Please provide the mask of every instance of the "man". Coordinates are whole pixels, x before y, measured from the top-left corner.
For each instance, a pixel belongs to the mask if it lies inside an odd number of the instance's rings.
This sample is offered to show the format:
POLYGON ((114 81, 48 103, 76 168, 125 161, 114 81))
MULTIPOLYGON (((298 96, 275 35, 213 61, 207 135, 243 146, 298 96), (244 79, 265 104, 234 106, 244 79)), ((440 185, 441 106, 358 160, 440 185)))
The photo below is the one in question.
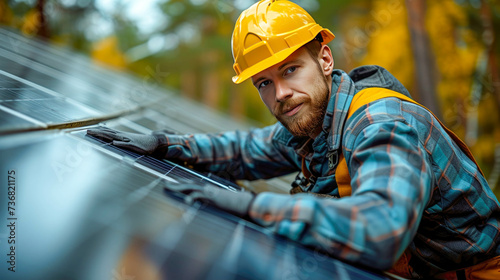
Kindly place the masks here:
POLYGON ((499 204, 466 146, 427 110, 410 99, 408 91, 386 70, 375 66, 360 67, 349 74, 335 69, 331 50, 326 44, 335 37, 330 31, 321 27, 300 6, 288 1, 262 0, 243 12, 236 23, 232 41, 235 75, 233 82, 238 83, 251 78, 264 103, 279 122, 271 126, 246 132, 228 132, 215 135, 140 135, 101 128, 89 130, 89 134, 110 141, 115 145, 142 153, 184 161, 211 171, 231 170, 233 178, 249 180, 274 177, 302 170, 305 177, 296 182, 292 196, 270 193, 251 194, 246 192, 236 193, 208 186, 166 186, 169 190, 185 192, 189 201, 201 200, 251 220, 293 240, 322 250, 338 258, 411 278, 482 279, 500 279, 500 256, 499 204))

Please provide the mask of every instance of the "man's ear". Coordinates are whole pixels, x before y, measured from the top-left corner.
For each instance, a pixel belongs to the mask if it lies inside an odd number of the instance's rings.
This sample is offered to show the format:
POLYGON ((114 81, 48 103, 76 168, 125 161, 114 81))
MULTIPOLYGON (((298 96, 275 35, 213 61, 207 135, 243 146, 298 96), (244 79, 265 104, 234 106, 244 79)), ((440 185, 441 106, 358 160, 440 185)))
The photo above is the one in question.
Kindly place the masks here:
POLYGON ((334 66, 334 61, 333 56, 331 52, 331 50, 328 45, 322 45, 322 46, 319 53, 318 52, 318 57, 320 65, 325 76, 329 76, 332 74, 334 66))

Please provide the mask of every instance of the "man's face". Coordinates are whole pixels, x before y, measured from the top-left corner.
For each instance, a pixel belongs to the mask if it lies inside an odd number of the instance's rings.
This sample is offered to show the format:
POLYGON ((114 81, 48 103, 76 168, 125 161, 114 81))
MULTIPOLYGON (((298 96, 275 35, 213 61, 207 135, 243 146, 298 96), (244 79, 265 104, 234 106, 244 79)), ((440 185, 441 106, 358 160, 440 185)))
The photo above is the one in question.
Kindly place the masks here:
POLYGON ((329 95, 330 91, 324 75, 317 60, 313 59, 304 46, 296 51, 285 60, 259 73, 252 77, 252 81, 254 85, 258 90, 261 98, 270 111, 285 127, 291 133, 296 136, 309 136, 313 138, 319 133, 325 114, 329 99, 329 95))

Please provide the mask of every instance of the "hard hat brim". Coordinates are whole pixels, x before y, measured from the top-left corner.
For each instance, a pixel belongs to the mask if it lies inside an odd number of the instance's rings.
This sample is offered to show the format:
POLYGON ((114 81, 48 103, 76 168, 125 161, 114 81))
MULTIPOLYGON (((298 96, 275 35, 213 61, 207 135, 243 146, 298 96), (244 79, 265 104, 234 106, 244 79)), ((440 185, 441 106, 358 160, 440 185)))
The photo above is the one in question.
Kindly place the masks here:
MULTIPOLYGON (((239 84, 259 73, 283 61, 287 58, 297 50, 304 46, 305 45, 300 45, 285 49, 262 61, 246 69, 238 75, 232 77, 232 81, 236 84, 239 84)), ((323 40, 322 45, 326 44, 333 40, 336 36, 329 30, 324 28, 319 32, 323 35, 323 40)))

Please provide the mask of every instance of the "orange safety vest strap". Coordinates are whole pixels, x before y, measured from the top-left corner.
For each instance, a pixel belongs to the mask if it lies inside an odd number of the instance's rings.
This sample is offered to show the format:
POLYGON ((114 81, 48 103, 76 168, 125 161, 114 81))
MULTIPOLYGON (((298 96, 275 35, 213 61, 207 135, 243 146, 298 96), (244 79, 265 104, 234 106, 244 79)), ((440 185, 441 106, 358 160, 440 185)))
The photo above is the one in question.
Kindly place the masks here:
MULTIPOLYGON (((342 197, 351 195, 351 189, 350 180, 351 180, 343 154, 339 154, 339 161, 343 161, 343 164, 340 164, 337 166, 336 175, 335 177, 339 191, 339 196, 342 197)), ((311 172, 307 169, 305 161, 305 157, 302 157, 302 172, 305 178, 308 179, 311 177, 311 172)), ((294 189, 292 193, 297 193, 298 189, 294 189)))
MULTIPOLYGON (((377 100, 384 98, 393 97, 416 104, 424 108, 431 113, 453 140, 462 150, 477 166, 481 174, 484 175, 468 147, 458 136, 449 129, 429 110, 422 105, 402 94, 385 88, 380 88, 375 87, 362 90, 354 96, 348 111, 347 120, 351 117, 353 113, 363 106, 377 100)), ((342 154, 339 158, 339 163, 336 172, 336 179, 339 190, 340 197, 348 196, 351 195, 350 175, 349 174, 347 164, 345 159, 342 154)))
POLYGON ((339 163, 336 170, 335 177, 339 192, 339 196, 341 197, 350 196, 352 191, 351 182, 351 178, 349 174, 349 172, 346 161, 342 153, 339 156, 339 163))

